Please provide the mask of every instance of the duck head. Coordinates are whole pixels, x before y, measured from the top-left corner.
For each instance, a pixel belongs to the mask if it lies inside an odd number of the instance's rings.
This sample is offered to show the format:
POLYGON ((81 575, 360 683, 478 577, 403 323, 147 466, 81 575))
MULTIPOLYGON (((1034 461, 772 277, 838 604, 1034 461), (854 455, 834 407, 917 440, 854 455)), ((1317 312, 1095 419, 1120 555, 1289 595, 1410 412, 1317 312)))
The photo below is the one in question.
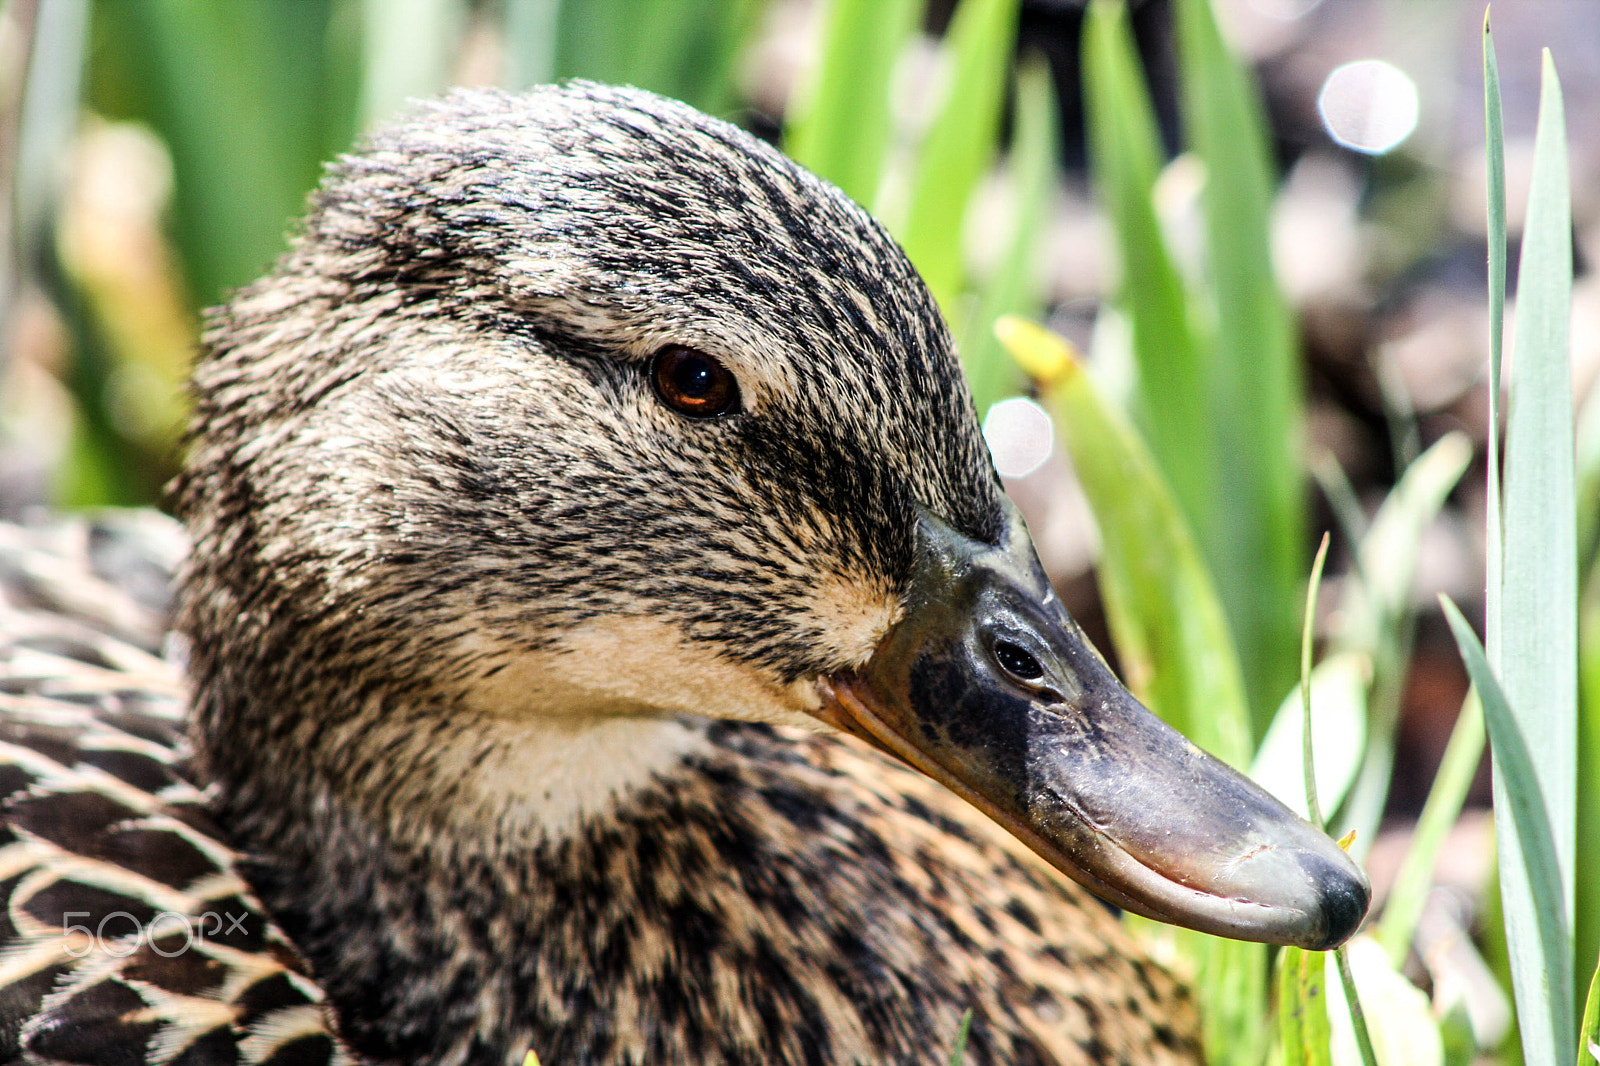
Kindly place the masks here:
MULTIPOLYGON (((468 805, 486 826, 506 817, 485 777, 517 777, 523 736, 562 734, 578 745, 621 723, 672 723, 693 715, 842 729, 928 773, 993 817, 1060 870, 1124 909, 1226 936, 1323 948, 1348 938, 1366 912, 1366 879, 1331 840, 1149 714, 1116 680, 1058 601, 992 468, 948 331, 924 286, 893 240, 841 194, 735 128, 643 92, 576 83, 520 96, 464 91, 423 107, 332 168, 293 247, 272 273, 214 314, 195 382, 197 405, 189 464, 176 496, 196 542, 183 602, 203 757, 225 793, 266 811, 348 804, 382 818, 434 820, 419 810, 468 805)), ((528 760, 528 776, 561 774, 562 762, 528 760)))

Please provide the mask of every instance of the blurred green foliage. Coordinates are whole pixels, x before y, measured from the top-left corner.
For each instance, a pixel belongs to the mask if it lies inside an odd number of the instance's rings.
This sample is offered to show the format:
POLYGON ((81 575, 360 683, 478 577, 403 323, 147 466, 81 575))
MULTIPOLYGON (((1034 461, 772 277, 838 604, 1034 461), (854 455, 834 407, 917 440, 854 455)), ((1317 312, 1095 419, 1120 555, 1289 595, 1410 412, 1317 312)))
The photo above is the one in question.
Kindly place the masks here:
POLYGON ((359 6, 336 0, 296 0, 290 3, 262 3, 258 0, 102 0, 94 6, 88 106, 108 118, 141 120, 158 133, 171 153, 174 178, 170 225, 193 305, 206 306, 262 273, 283 248, 284 234, 300 214, 326 160, 348 148, 356 133, 361 82, 359 6))

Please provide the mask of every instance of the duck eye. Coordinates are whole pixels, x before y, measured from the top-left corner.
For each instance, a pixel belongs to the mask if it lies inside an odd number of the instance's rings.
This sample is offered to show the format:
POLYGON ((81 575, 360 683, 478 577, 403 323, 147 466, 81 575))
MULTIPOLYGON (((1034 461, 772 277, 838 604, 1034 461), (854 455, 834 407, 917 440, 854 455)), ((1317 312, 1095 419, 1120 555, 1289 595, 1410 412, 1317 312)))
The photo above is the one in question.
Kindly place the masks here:
POLYGON ((724 414, 737 407, 739 396, 737 384, 733 374, 717 360, 697 349, 679 345, 671 345, 660 350, 652 359, 650 372, 653 388, 662 402, 679 413, 696 418, 709 418, 724 414))
POLYGON ((1004 670, 1020 681, 1029 682, 1036 681, 1043 677, 1044 671, 1037 659, 1025 649, 1008 641, 998 640, 993 643, 993 651, 996 659, 1004 670))

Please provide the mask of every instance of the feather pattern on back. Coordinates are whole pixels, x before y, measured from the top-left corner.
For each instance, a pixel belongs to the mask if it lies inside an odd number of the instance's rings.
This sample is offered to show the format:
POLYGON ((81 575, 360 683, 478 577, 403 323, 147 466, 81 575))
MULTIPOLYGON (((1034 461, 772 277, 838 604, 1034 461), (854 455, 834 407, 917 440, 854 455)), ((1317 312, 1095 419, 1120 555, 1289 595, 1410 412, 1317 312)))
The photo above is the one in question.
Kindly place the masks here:
POLYGON ((208 811, 205 793, 189 776, 183 760, 186 691, 176 666, 157 655, 165 638, 171 572, 187 546, 181 530, 160 515, 134 513, 21 527, 0 525, 0 897, 0 1061, 39 1063, 241 1064, 354 1062, 333 1038, 324 998, 297 951, 268 919, 208 811))

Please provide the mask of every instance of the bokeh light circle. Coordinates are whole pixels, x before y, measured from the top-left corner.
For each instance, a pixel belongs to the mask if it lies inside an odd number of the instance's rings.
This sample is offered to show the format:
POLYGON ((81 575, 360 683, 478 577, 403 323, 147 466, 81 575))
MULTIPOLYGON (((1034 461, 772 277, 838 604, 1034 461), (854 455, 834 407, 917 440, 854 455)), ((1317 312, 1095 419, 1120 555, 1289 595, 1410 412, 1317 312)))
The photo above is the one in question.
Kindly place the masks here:
POLYGON ((1383 154, 1395 148, 1415 130, 1419 116, 1419 99, 1415 82, 1403 71, 1384 60, 1368 59, 1345 64, 1330 72, 1318 96, 1318 111, 1330 136, 1341 145, 1366 154, 1383 154))
POLYGON ((1053 445, 1053 428, 1049 414, 1032 400, 1024 397, 1015 397, 993 404, 984 422, 983 431, 997 470, 1003 477, 1012 478, 1024 477, 1038 468, 1049 455, 1053 445))

